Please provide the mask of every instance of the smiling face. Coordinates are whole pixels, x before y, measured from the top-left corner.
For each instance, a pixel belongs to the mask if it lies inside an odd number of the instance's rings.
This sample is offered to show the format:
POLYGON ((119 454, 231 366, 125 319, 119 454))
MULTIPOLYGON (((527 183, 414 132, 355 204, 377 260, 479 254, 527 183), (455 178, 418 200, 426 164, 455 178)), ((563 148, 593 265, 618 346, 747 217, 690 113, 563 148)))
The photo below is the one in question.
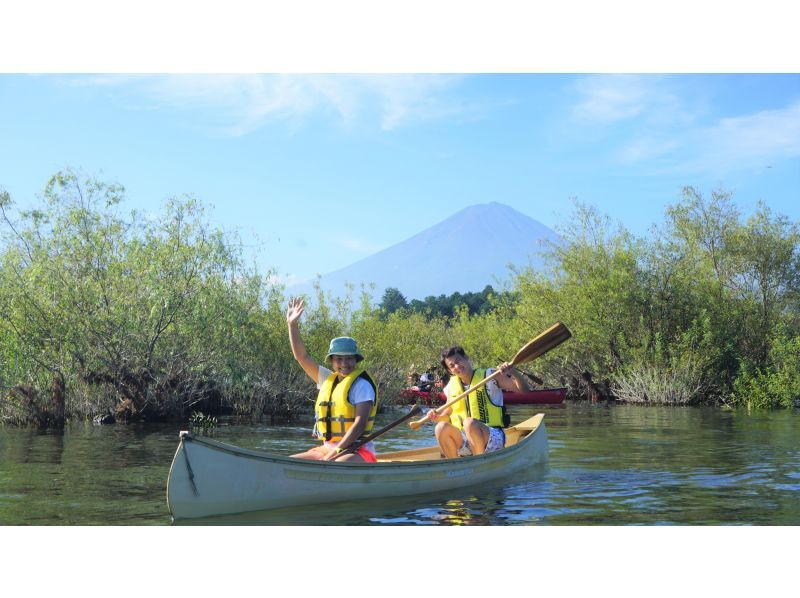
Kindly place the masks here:
POLYGON ((355 356, 349 355, 331 355, 331 361, 333 370, 338 376, 340 380, 352 373, 355 368, 357 362, 355 356))
POLYGON ((468 384, 472 381, 473 371, 472 364, 468 358, 458 354, 456 354, 444 359, 444 364, 452 376, 458 376, 462 383, 463 384, 468 384))

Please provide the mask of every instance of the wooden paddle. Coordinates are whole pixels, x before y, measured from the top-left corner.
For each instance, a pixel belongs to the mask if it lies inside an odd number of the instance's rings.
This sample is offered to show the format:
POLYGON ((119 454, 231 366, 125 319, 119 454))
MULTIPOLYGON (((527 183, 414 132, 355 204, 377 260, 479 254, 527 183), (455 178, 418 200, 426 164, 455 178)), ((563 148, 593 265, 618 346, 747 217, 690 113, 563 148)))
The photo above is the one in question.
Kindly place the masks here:
POLYGON ((416 403, 409 412, 402 417, 394 421, 370 435, 353 443, 336 456, 333 460, 334 461, 343 456, 357 451, 360 447, 380 436, 391 429, 413 417, 421 411, 420 405, 416 403))
MULTIPOLYGON (((571 333, 565 325, 559 322, 549 328, 528 343, 518 351, 510 363, 513 366, 530 361, 544 354, 562 343, 571 337, 571 333)), ((486 384, 502 373, 499 369, 492 374, 435 410, 437 416, 454 404, 468 396, 472 392, 486 384)), ((412 429, 416 430, 429 420, 427 418, 410 422, 409 425, 412 429)))

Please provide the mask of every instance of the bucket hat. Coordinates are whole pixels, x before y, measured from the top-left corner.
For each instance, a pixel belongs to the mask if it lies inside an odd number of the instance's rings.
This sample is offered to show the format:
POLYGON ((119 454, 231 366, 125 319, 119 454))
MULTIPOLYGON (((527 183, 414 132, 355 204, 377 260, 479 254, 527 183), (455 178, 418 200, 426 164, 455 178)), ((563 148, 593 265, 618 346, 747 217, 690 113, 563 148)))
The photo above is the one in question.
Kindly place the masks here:
POLYGON ((348 356, 355 356, 357 363, 365 358, 358 352, 356 341, 350 337, 338 337, 331 340, 328 353, 328 354, 324 360, 329 361, 333 355, 348 356))

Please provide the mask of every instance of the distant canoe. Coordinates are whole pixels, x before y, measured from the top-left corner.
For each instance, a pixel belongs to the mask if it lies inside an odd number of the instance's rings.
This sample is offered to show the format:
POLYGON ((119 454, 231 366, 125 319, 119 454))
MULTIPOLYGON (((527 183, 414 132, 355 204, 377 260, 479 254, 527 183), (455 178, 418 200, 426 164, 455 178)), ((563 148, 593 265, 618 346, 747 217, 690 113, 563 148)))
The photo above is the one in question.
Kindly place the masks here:
POLYGON ((525 392, 504 392, 504 403, 509 405, 558 404, 563 403, 566 396, 567 388, 551 388, 547 389, 541 389, 525 392))
POLYGON ((404 496, 437 492, 486 483, 516 473, 521 473, 548 460, 548 441, 542 413, 506 429, 506 448, 486 454, 452 459, 442 459, 438 446, 381 454, 375 464, 323 462, 280 456, 242 448, 183 431, 170 470, 167 485, 167 501, 169 510, 175 520, 362 499, 404 496))
MULTIPOLYGON (((547 389, 541 389, 524 392, 515 392, 503 391, 504 403, 508 405, 532 405, 555 404, 563 403, 566 396, 566 388, 551 388, 547 389)), ((404 403, 409 404, 420 402, 429 405, 445 401, 445 395, 441 392, 436 393, 420 391, 411 389, 404 389, 399 393, 404 403)))

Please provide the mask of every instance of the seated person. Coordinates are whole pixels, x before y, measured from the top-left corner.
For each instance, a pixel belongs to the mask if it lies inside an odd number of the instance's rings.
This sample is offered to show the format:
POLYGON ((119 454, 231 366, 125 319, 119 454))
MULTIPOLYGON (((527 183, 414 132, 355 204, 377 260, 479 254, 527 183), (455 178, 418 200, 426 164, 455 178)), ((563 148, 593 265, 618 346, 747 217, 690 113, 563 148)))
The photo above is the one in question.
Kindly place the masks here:
MULTIPOLYGON (((499 376, 450 407, 438 416, 432 408, 425 417, 429 420, 437 422, 435 430, 436 437, 443 454, 447 459, 462 456, 477 455, 501 449, 505 446, 503 397, 502 390, 520 391, 525 388, 521 373, 506 362, 498 367, 505 375, 499 376)), ((451 376, 444 391, 448 401, 460 395, 467 389, 493 373, 494 369, 475 369, 463 348, 456 346, 442 351, 441 362, 451 376)))

